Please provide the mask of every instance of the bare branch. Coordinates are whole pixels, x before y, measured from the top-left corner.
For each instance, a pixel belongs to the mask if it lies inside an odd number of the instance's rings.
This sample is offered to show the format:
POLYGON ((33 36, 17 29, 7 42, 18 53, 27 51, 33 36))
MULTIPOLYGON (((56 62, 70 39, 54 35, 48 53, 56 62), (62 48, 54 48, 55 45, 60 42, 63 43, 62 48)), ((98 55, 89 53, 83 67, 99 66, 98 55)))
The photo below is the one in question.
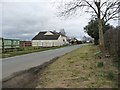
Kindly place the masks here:
MULTIPOLYGON (((109 21, 109 19, 113 19, 111 18, 116 17, 116 16, 119 12, 117 11, 120 10, 118 6, 119 1, 117 0, 116 0, 112 2, 111 2, 107 0, 103 2, 102 2, 99 0, 95 0, 91 1, 87 0, 74 0, 76 1, 72 1, 70 2, 65 4, 65 6, 64 10, 61 11, 61 15, 59 16, 64 16, 68 15, 67 16, 71 15, 75 14, 73 15, 77 14, 78 10, 84 10, 84 11, 88 13, 93 13, 91 14, 95 17, 93 18, 98 18, 104 20, 105 20, 105 22, 109 21), (86 7, 86 10, 83 9, 86 7)), ((78 12, 80 13, 82 11, 78 12)))
POLYGON ((95 8, 86 0, 84 0, 89 6, 90 7, 93 9, 96 14, 98 14, 95 8))
POLYGON ((107 1, 105 1, 105 3, 104 1, 100 7, 101 9, 106 3, 107 5, 107 1))
POLYGON ((73 11, 73 14, 75 14, 75 12, 76 12, 78 8, 82 8, 81 9, 86 6, 89 6, 85 4, 82 4, 82 2, 73 3, 69 2, 71 3, 65 4, 65 10, 63 10, 60 14, 60 16, 71 15, 73 11))
POLYGON ((120 16, 118 16, 120 15, 116 16, 117 12, 116 12, 112 14, 107 18, 106 17, 105 23, 106 23, 110 20, 115 18, 119 18, 120 16))
POLYGON ((102 18, 103 20, 106 16, 107 18, 108 12, 109 11, 111 11, 109 10, 117 7, 114 7, 118 4, 117 0, 116 2, 108 2, 108 4, 104 14, 102 18))

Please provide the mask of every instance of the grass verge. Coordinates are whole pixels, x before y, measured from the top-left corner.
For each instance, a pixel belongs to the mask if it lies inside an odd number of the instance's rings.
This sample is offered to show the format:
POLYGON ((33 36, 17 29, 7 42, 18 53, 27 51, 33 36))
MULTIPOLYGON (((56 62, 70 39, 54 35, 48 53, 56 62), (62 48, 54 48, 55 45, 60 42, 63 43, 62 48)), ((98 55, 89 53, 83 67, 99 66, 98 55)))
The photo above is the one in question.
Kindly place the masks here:
POLYGON ((19 55, 29 54, 30 53, 39 52, 47 50, 55 49, 63 47, 64 46, 59 46, 55 47, 47 47, 41 48, 43 47, 39 48, 41 47, 22 47, 15 50, 11 52, 7 52, 1 54, 3 55, 1 55, 3 59, 4 58, 11 57, 19 55))
POLYGON ((103 58, 101 59, 95 56, 94 53, 98 52, 99 50, 98 46, 90 45, 86 45, 88 46, 83 46, 80 48, 76 50, 64 55, 59 58, 54 62, 47 67, 46 68, 43 72, 44 73, 40 74, 39 80, 36 88, 118 88, 118 70, 112 62, 112 59, 110 58, 103 58))

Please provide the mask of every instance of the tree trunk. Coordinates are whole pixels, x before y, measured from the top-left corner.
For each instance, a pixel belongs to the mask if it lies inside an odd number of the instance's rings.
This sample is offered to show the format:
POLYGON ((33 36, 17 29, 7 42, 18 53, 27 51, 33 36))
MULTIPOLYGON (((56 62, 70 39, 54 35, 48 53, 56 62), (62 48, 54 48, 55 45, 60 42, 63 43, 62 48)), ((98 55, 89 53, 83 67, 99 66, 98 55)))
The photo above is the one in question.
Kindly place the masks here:
POLYGON ((96 5, 98 10, 97 19, 98 17, 98 22, 99 36, 99 43, 100 49, 104 54, 105 50, 104 37, 103 34, 103 26, 101 18, 101 8, 100 3, 101 5, 101 0, 98 1, 100 2, 96 2, 96 5))
POLYGON ((99 42, 100 50, 103 52, 105 52, 105 46, 104 41, 103 28, 101 19, 98 19, 99 25, 98 24, 99 30, 99 42))
POLYGON ((4 39, 2 37, 2 54, 5 50, 4 49, 4 39))
POLYGON ((98 45, 99 44, 99 40, 97 39, 95 39, 94 42, 95 45, 98 45))

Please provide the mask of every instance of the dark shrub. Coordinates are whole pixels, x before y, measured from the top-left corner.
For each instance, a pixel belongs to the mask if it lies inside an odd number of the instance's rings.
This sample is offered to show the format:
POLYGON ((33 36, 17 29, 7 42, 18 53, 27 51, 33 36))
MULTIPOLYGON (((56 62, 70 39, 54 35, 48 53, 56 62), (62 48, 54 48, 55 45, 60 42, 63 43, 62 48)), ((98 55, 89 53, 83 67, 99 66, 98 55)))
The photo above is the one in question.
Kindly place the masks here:
POLYGON ((99 62, 97 62, 97 67, 103 67, 104 65, 105 64, 101 61, 99 62))
POLYGON ((114 73, 111 71, 109 71, 106 75, 107 78, 111 80, 115 79, 114 78, 114 73))

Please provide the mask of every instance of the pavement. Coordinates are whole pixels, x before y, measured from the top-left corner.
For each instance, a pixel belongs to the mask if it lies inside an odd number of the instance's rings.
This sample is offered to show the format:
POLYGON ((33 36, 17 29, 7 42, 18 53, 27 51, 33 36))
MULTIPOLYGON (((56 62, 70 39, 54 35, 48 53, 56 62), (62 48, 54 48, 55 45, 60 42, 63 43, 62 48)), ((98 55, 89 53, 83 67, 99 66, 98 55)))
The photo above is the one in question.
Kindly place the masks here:
POLYGON ((29 69, 29 68, 37 66, 42 64, 56 57, 63 55, 76 49, 80 48, 81 45, 76 45, 72 46, 69 46, 57 49, 50 50, 39 52, 28 54, 17 56, 6 58, 5 57, 2 61, 2 79, 7 77, 16 72, 20 72, 18 71, 29 69))

